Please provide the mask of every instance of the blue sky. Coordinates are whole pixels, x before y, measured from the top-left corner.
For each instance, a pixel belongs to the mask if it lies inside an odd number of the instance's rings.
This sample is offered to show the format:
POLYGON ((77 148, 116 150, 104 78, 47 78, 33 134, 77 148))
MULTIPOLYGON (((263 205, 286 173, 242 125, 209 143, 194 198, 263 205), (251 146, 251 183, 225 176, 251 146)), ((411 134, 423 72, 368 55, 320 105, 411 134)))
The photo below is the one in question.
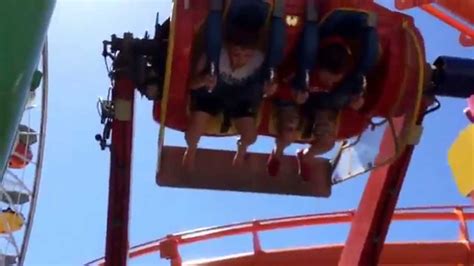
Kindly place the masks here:
MULTIPOLYGON (((46 155, 39 203, 26 265, 80 265, 92 259, 103 256, 105 236, 109 161, 109 153, 100 150, 93 136, 101 130, 95 105, 98 96, 105 96, 109 84, 101 55, 102 41, 112 35, 129 31, 141 37, 147 29, 152 32, 156 12, 160 11, 162 20, 170 14, 171 1, 159 0, 103 0, 99 1, 59 0, 52 21, 49 34, 50 54, 50 105, 46 155)), ((350 209, 357 207, 367 177, 363 176, 337 186, 330 199, 319 199, 159 188, 155 185, 158 125, 152 120, 151 103, 137 97, 135 132, 130 234, 131 245, 153 240, 170 233, 201 227, 264 218, 350 209)), ((467 204, 468 200, 458 194, 447 163, 447 149, 467 123, 462 113, 465 104, 464 100, 442 99, 442 109, 426 118, 425 133, 415 152, 399 201, 399 206, 467 204)), ((474 57, 474 50, 461 47, 458 43, 458 33, 422 12, 410 11, 425 37, 428 58, 431 62, 439 55, 474 57)), ((306 230, 263 234, 264 247, 280 247, 295 244, 310 244, 343 242, 349 226, 329 226, 306 230)), ((453 239, 457 238, 456 223, 417 224, 398 224, 394 225, 389 234, 390 240, 439 239, 453 239), (408 226, 416 226, 416 236, 408 231, 408 226)), ((249 236, 183 248, 184 258, 196 258, 248 250, 251 246, 249 236)), ((177 145, 184 145, 183 135, 170 132, 165 143, 177 145)), ((252 150, 267 151, 271 149, 271 141, 263 138, 252 150)), ((230 140, 202 139, 202 146, 215 147, 230 140)), ((136 265, 156 264, 158 256, 134 261, 136 265)))

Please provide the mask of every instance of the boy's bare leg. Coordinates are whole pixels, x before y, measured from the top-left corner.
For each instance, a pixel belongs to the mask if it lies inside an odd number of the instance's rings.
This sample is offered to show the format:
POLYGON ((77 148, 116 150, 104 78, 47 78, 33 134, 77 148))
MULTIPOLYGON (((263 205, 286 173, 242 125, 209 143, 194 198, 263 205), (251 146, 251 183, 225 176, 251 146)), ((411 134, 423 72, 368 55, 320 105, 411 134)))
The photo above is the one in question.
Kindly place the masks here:
POLYGON ((314 137, 316 139, 312 142, 310 147, 298 152, 297 156, 299 164, 299 172, 301 176, 305 179, 309 178, 308 168, 308 164, 314 160, 315 156, 323 154, 329 151, 334 147, 336 140, 336 118, 337 114, 331 111, 319 111, 316 115, 315 125, 314 132, 314 137))
POLYGON ((237 131, 240 135, 240 139, 239 139, 237 147, 237 151, 234 157, 233 164, 235 166, 239 166, 243 164, 248 147, 256 141, 257 137, 257 130, 255 124, 255 119, 252 117, 242 117, 244 118, 239 118, 234 121, 237 131))
POLYGON ((278 130, 278 135, 275 142, 275 148, 273 154, 278 158, 283 157, 284 150, 292 143, 297 139, 297 132, 298 128, 299 118, 297 107, 289 106, 291 107, 280 107, 278 115, 278 124, 277 128, 278 130))
POLYGON ((267 171, 270 176, 274 176, 278 175, 281 160, 284 155, 284 150, 294 142, 297 138, 297 123, 293 124, 295 125, 288 124, 284 127, 279 130, 279 134, 275 140, 275 147, 269 157, 267 163, 267 171))
POLYGON ((312 143, 310 147, 303 150, 303 154, 302 159, 305 161, 309 161, 313 158, 318 155, 323 154, 329 151, 334 147, 335 143, 335 138, 329 137, 325 138, 322 138, 312 143))
POLYGON ((331 150, 334 147, 336 139, 336 127, 337 113, 333 111, 327 110, 321 110, 316 113, 316 116, 314 130, 314 136, 315 140, 309 148, 305 149, 303 158, 307 158, 308 159, 327 152, 331 150))
POLYGON ((281 137, 276 139, 275 142, 275 148, 273 152, 273 156, 274 154, 275 158, 280 159, 282 158, 284 154, 284 150, 289 146, 290 146, 293 141, 291 139, 290 141, 290 136, 281 136, 281 137))
POLYGON ((194 166, 195 157, 199 141, 206 128, 208 122, 212 115, 204 112, 198 111, 191 114, 190 122, 187 129, 185 133, 185 139, 187 143, 187 148, 184 154, 182 162, 183 166, 189 170, 193 170, 194 166))
POLYGON ((271 154, 270 155, 267 162, 267 171, 270 176, 277 176, 280 168, 280 162, 284 155, 284 151, 293 141, 288 140, 288 136, 285 136, 287 137, 281 135, 276 138, 275 143, 275 147, 271 154))
POLYGON ((271 153, 267 162, 267 171, 270 176, 277 176, 280 168, 280 164, 281 160, 284 155, 284 150, 295 141, 296 141, 298 132, 299 118, 298 108, 295 106, 288 106, 286 107, 278 107, 277 120, 277 130, 278 136, 276 137, 274 150, 271 153))

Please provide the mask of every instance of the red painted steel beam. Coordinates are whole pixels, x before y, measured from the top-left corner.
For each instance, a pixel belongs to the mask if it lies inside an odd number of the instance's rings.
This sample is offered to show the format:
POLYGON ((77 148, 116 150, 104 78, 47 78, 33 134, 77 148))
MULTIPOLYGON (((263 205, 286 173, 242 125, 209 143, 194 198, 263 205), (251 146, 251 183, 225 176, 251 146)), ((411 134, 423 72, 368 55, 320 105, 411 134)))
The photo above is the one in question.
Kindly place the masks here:
POLYGON ((433 5, 430 4, 434 2, 433 0, 397 0, 395 3, 396 8, 400 10, 404 10, 409 9, 414 7, 418 7, 433 16, 454 28, 458 30, 464 35, 470 36, 474 37, 474 29, 467 24, 462 22, 458 19, 457 19, 451 14, 447 11, 445 11, 433 5))
POLYGON ((114 117, 112 125, 112 135, 111 146, 109 190, 108 201, 107 233, 106 238, 106 250, 105 255, 106 261, 105 265, 112 266, 126 266, 129 246, 128 235, 130 195, 133 132, 134 84, 130 79, 126 72, 127 60, 123 52, 120 53, 116 61, 114 67, 118 71, 114 73, 115 85, 112 91, 112 98, 114 105, 114 117))
POLYGON ((400 10, 404 10, 409 9, 420 6, 430 4, 435 2, 435 0, 396 0, 395 3, 395 7, 400 10))
MULTIPOLYGON (((390 164, 379 168, 373 171, 370 176, 358 208, 353 220, 348 238, 339 263, 340 266, 353 265, 377 265, 397 202, 411 157, 414 150, 414 145, 408 145, 398 158, 397 160, 390 164)), ((393 140, 390 132, 387 130, 382 143, 381 152, 392 144, 393 140)), ((421 124, 422 118, 417 121, 421 124)))
POLYGON ((474 29, 470 26, 468 21, 464 23, 460 20, 454 17, 449 11, 445 11, 431 4, 437 2, 433 0, 395 0, 395 7, 399 10, 404 10, 416 7, 420 8, 426 12, 440 20, 454 28, 460 31, 460 44, 466 47, 474 46, 474 29))
POLYGON ((466 46, 464 47, 474 46, 474 36, 469 36, 465 34, 461 34, 460 37, 460 41, 461 45, 466 46))
POLYGON ((463 34, 469 36, 474 37, 474 28, 471 27, 465 23, 463 23, 457 19, 452 16, 451 14, 446 11, 443 11, 443 10, 432 5, 427 5, 419 7, 422 9, 445 23, 458 30, 463 34))

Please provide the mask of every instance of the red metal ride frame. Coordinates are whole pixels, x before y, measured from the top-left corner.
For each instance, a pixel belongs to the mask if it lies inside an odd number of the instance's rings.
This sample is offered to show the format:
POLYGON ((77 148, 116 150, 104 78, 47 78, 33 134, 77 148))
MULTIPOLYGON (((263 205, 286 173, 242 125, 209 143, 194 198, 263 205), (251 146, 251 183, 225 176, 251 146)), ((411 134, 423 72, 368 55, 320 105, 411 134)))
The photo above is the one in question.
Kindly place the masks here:
MULTIPOLYGON (((106 245, 106 266, 124 266, 127 264, 129 244, 128 237, 129 214, 131 175, 132 151, 133 134, 134 84, 127 75, 126 70, 121 70, 115 74, 115 85, 112 92, 112 98, 114 105, 114 119, 112 125, 111 155, 110 170, 108 208, 106 245)), ((116 62, 127 66, 126 60, 123 61, 120 54, 116 62)), ((120 68, 114 65, 115 69, 120 69, 120 68)))
MULTIPOLYGON (((352 222, 351 229, 339 262, 339 266, 352 265, 377 265, 379 259, 398 199, 410 160, 415 147, 414 145, 407 145, 397 160, 390 164, 379 168, 373 171, 370 176, 358 208, 352 222)), ((388 133, 386 134, 382 144, 381 151, 392 142, 388 133)), ((421 125, 424 115, 422 111, 418 118, 417 124, 421 125)))

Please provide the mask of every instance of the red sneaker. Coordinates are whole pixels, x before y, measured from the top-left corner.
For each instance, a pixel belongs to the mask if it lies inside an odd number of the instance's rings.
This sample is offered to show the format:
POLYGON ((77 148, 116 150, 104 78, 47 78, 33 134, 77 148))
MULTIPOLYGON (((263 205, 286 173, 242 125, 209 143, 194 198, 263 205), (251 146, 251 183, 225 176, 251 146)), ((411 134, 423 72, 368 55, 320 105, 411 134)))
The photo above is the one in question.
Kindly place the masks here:
POLYGON ((298 173, 302 178, 305 182, 309 181, 311 177, 311 169, 309 164, 303 161, 303 154, 304 156, 303 150, 299 150, 296 155, 298 163, 298 173))
POLYGON ((280 161, 275 155, 274 152, 272 152, 269 157, 268 161, 267 162, 267 172, 270 176, 274 177, 277 176, 279 171, 281 162, 280 161))
POLYGON ((474 123, 474 112, 471 110, 467 108, 468 109, 464 110, 464 112, 466 116, 471 123, 474 123))

